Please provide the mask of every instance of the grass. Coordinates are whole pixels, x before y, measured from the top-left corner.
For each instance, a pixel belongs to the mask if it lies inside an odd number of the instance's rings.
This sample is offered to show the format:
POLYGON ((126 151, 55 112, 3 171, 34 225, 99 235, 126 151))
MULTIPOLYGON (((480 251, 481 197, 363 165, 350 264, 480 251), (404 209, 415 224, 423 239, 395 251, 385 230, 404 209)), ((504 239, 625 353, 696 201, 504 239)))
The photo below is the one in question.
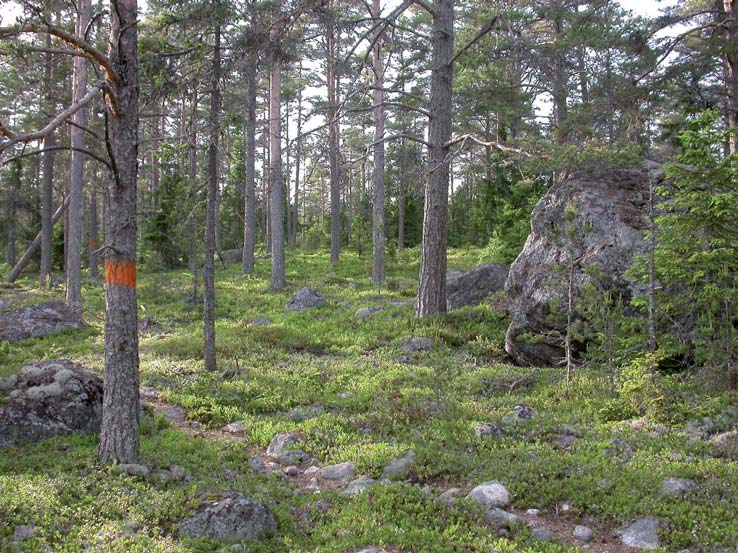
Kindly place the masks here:
MULTIPOLYGON (((178 538, 176 524, 202 501, 222 490, 240 490, 266 502, 278 516, 278 534, 246 545, 258 552, 349 551, 362 546, 381 545, 395 551, 517 551, 546 552, 573 551, 572 545, 534 543, 524 527, 505 540, 486 525, 480 508, 463 499, 450 507, 437 496, 452 485, 467 491, 479 482, 498 479, 509 488, 517 509, 537 508, 550 517, 568 503, 567 521, 595 520, 603 528, 616 528, 641 515, 659 516, 665 550, 709 550, 714 546, 734 547, 737 534, 738 454, 689 437, 683 430, 691 420, 718 415, 736 400, 731 394, 701 395, 684 375, 664 376, 661 384, 675 400, 667 409, 665 427, 620 416, 607 376, 587 367, 580 370, 567 390, 560 369, 509 366, 503 354, 506 317, 484 305, 424 321, 415 320, 412 304, 418 267, 417 252, 405 251, 390 262, 388 288, 380 290, 371 284, 369 260, 346 252, 335 266, 322 254, 295 253, 288 257, 288 291, 269 291, 269 266, 261 261, 254 276, 240 277, 237 266, 217 270, 217 348, 220 374, 203 373, 201 310, 188 304, 192 276, 182 271, 140 275, 139 296, 142 316, 157 324, 140 339, 142 384, 159 388, 167 402, 180 406, 205 428, 217 429, 230 422, 244 421, 245 441, 194 438, 157 416, 144 419, 141 457, 155 467, 182 465, 192 477, 187 482, 161 484, 123 475, 95 460, 96 438, 71 436, 0 450, 0 550, 39 551, 213 551, 227 544, 178 538), (304 450, 326 464, 353 460, 359 473, 379 477, 386 463, 413 448, 418 465, 410 482, 376 487, 355 498, 325 489, 318 495, 296 492, 284 478, 251 472, 247 461, 279 432, 300 431, 304 450), (517 404, 533 407, 536 417, 513 426, 505 438, 480 438, 474 430, 479 423, 496 423, 517 404), (287 313, 283 307, 293 292, 304 285, 315 286, 327 299, 327 305, 305 313, 287 313), (665 475, 695 479, 700 488, 687 498, 662 498, 658 491, 665 475), (435 344, 431 352, 404 354, 400 344, 410 336, 432 336, 435 344), (39 527, 37 536, 13 546, 12 531, 20 523, 39 527), (355 317, 356 309, 376 305, 384 309, 370 318, 355 317), (555 444, 561 434, 576 434, 577 441, 564 449, 555 444), (271 326, 250 325, 256 317, 269 317, 271 326), (295 411, 312 413, 312 418, 293 417, 295 411)), ((84 287, 86 328, 12 345, 0 343, 0 377, 14 373, 25 363, 48 358, 67 357, 102 372, 103 289, 93 282, 84 287)), ((60 291, 38 294, 30 278, 12 289, 0 288, 0 298, 22 298, 22 303, 60 298, 60 291)), ((452 251, 449 266, 466 268, 484 259, 480 251, 452 251)))

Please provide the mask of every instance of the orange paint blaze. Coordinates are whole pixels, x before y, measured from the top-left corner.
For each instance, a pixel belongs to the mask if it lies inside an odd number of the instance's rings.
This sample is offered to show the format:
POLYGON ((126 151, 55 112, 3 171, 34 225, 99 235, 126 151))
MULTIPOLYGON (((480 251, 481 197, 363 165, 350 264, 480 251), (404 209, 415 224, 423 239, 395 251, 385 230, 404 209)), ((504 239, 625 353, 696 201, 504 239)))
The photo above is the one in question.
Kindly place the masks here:
POLYGON ((97 246, 97 242, 95 241, 89 241, 88 244, 88 246, 92 247, 96 247, 97 246))
POLYGON ((135 288, 136 286, 136 265, 134 261, 129 261, 117 262, 109 260, 105 260, 105 281, 107 285, 121 286, 135 288))

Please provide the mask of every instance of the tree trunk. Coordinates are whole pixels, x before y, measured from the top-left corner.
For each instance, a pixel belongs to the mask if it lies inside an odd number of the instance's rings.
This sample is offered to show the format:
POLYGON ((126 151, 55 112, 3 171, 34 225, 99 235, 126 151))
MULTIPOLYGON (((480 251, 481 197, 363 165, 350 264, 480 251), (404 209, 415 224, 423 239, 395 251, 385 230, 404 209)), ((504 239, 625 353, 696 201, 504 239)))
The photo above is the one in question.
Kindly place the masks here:
MULTIPOLYGON (((84 163, 84 153, 72 150, 71 155, 69 223, 66 252, 66 302, 73 310, 80 311, 82 302, 81 291, 82 219, 84 177, 83 173, 84 163)), ((77 102, 86 94, 87 82, 87 58, 77 55, 74 59, 73 90, 73 102, 77 102)), ((87 108, 82 108, 73 115, 70 133, 70 143, 73 148, 83 149, 85 145, 85 130, 87 119, 87 108)), ((78 11, 76 33, 79 38, 84 40, 84 35, 91 18, 91 0, 79 0, 77 5, 78 11)))
POLYGON ((380 287, 385 281, 385 200, 384 173, 385 154, 384 135, 385 120, 384 115, 383 66, 381 54, 381 32, 379 23, 380 13, 380 0, 373 0, 372 9, 372 17, 377 28, 372 55, 372 65, 374 76, 373 103, 373 112, 375 128, 374 133, 373 162, 373 187, 372 202, 373 206, 372 231, 373 250, 372 273, 372 281, 380 287))
POLYGON ((728 141, 730 154, 738 154, 738 0, 724 0, 724 9, 727 23, 724 24, 724 34, 725 38, 723 59, 724 69, 724 77, 727 99, 727 127, 730 132, 728 141))
POLYGON ((107 127, 108 147, 115 171, 108 185, 108 202, 105 258, 106 302, 105 331, 105 369, 103 410, 99 449, 99 456, 103 462, 129 463, 137 459, 139 452, 139 375, 136 276, 136 201, 138 142, 138 96, 139 90, 137 64, 137 0, 118 0, 112 2, 109 47, 109 58, 117 74, 117 79, 108 74, 108 86, 115 99, 114 106, 108 101, 107 127))
POLYGON ((292 227, 290 230, 288 239, 290 249, 296 248, 296 241, 298 224, 300 181, 300 175, 302 156, 302 112, 303 92, 301 80, 302 80, 302 63, 300 63, 298 71, 298 79, 299 83, 298 92, 297 123, 296 151, 295 156, 295 181, 294 204, 294 210, 292 220, 292 227))
POLYGON ((327 92, 329 127, 329 145, 330 186, 331 224, 331 263, 337 263, 340 255, 340 188, 341 184, 339 159, 339 134, 338 109, 336 95, 335 55, 336 47, 335 27, 333 9, 333 0, 327 0, 326 40, 327 48, 326 56, 327 76, 327 92))
POLYGON ((193 93, 192 102, 192 110, 190 124, 189 164, 188 171, 188 192, 192 207, 187 226, 189 235, 189 265, 192 272, 193 283, 192 304, 195 305, 199 303, 198 282, 198 276, 199 266, 197 253, 197 249, 195 216, 197 201, 196 195, 197 161, 197 125, 196 127, 198 99, 196 88, 193 93))
MULTIPOLYGON (((281 60, 277 54, 272 61, 270 85, 270 111, 269 134, 270 170, 271 177, 270 232, 272 257, 271 272, 271 287, 275 290, 281 290, 286 287, 285 266, 284 222, 283 217, 283 193, 281 155, 281 60)), ((272 36, 276 36, 275 30, 272 36)))
MULTIPOLYGON (((52 270, 51 249, 53 225, 52 221, 54 162, 54 153, 53 149, 56 145, 55 133, 51 132, 44 139, 43 146, 44 150, 42 162, 43 171, 42 190, 42 211, 41 254, 39 282, 40 289, 49 289, 52 270)), ((49 52, 44 55, 46 90, 44 101, 44 106, 50 119, 54 104, 54 95, 52 89, 55 73, 54 57, 49 52)), ((51 49, 51 35, 46 35, 46 47, 51 49)))
POLYGON ((436 0, 434 4, 430 112, 428 137, 430 144, 428 174, 425 195, 423 234, 417 308, 416 313, 419 318, 446 312, 446 270, 449 167, 448 156, 452 122, 452 99, 453 67, 449 62, 453 55, 453 24, 454 0, 436 0))
POLYGON ((215 291, 214 258, 216 247, 216 218, 218 175, 218 152, 220 128, 220 117, 221 100, 219 87, 221 62, 220 43, 220 25, 215 25, 215 44, 213 55, 211 74, 212 82, 209 122, 208 166, 204 248, 204 308, 203 312, 204 324, 204 363, 206 371, 215 371, 217 368, 215 346, 215 291))
POLYGON ((247 90, 245 126, 245 143, 246 147, 245 158, 245 178, 244 213, 244 236, 241 274, 253 274, 254 268, 256 199, 255 192, 255 168, 256 146, 255 136, 256 128, 256 100, 257 94, 256 71, 256 58, 251 56, 246 60, 245 75, 247 90))
POLYGON ((10 176, 8 192, 7 209, 7 224, 6 261, 8 265, 13 266, 16 264, 17 252, 16 244, 17 238, 17 214, 18 194, 21 187, 22 173, 22 162, 19 158, 14 161, 10 176))
POLYGON ((399 182, 398 215, 398 228, 397 247, 398 251, 403 251, 405 244, 405 221, 406 203, 405 180, 405 173, 403 169, 399 182))
POLYGON ((95 190, 91 189, 89 193, 90 197, 89 210, 89 233, 88 248, 89 270, 89 276, 94 279, 97 279, 99 275, 98 270, 98 232, 97 199, 95 190))

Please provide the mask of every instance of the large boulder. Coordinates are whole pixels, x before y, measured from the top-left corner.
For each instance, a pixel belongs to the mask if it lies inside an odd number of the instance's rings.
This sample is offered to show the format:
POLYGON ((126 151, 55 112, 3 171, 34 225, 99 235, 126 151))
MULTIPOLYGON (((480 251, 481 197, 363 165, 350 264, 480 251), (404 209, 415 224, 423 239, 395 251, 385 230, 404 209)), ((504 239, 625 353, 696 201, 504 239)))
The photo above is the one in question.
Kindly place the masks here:
POLYGON ((503 290, 508 276, 509 267, 492 262, 480 265, 468 271, 458 272, 449 272, 446 282, 447 300, 447 307, 448 311, 459 309, 466 306, 476 306, 481 304, 490 294, 503 290))
POLYGON ((220 252, 220 258, 225 265, 241 264, 242 258, 243 253, 241 249, 231 249, 229 250, 224 250, 220 252))
POLYGON ((271 510, 261 502, 237 492, 223 492, 221 500, 203 503, 192 516, 180 522, 179 527, 179 535, 195 538, 205 537, 219 539, 235 540, 260 538, 266 534, 274 533, 277 529, 276 520, 271 510))
POLYGON ((0 315, 0 341, 16 342, 30 338, 41 337, 67 329, 78 329, 84 325, 81 315, 60 302, 49 302, 30 305, 1 314, 0 315))
POLYGON ((25 366, 19 374, 0 380, 0 397, 8 393, 8 400, 0 404, 0 447, 6 447, 25 441, 37 441, 54 436, 74 433, 89 434, 99 431, 102 413, 103 382, 99 376, 84 369, 67 360, 40 362, 25 366))
POLYGON ((293 295, 286 305, 286 310, 290 312, 296 312, 305 311, 325 304, 326 300, 322 295, 312 288, 308 287, 304 287, 297 291, 293 295))
POLYGON ((633 295, 643 291, 641 286, 625 278, 622 274, 632 266, 634 258, 647 252, 647 243, 644 237, 648 174, 638 169, 623 169, 588 175, 578 174, 553 186, 534 209, 531 219, 531 232, 522 251, 511 267, 505 286, 512 321, 506 334, 506 350, 516 362, 523 365, 544 366, 557 365, 564 356, 561 337, 565 330, 565 307, 567 303, 567 280, 566 267, 573 254, 577 262, 573 284, 575 295, 587 283, 594 282, 589 269, 598 268, 596 281, 598 289, 609 289, 627 305, 633 295), (575 208, 576 216, 572 223, 565 222, 565 212, 569 204, 575 208), (558 313, 552 308, 558 304, 558 313))

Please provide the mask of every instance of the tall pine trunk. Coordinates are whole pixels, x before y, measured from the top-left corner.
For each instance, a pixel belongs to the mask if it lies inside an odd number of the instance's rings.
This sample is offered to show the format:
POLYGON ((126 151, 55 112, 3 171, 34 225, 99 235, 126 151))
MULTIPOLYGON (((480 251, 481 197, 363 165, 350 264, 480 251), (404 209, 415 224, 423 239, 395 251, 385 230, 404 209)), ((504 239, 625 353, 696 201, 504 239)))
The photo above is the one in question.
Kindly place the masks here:
POLYGON ((252 274, 254 270, 255 229, 256 218, 255 169, 256 147, 255 133, 256 129, 256 101, 257 95, 256 72, 256 61, 255 56, 249 56, 246 62, 245 73, 247 92, 245 127, 245 164, 244 225, 244 236, 241 274, 252 274))
POLYGON ((453 26, 454 0, 436 0, 433 5, 434 13, 433 20, 432 67, 429 129, 428 134, 430 143, 427 181, 426 185, 421 253, 421 261, 417 307, 416 313, 419 318, 446 312, 446 292, 448 196, 449 176, 448 143, 451 137, 453 68, 450 62, 453 55, 454 30, 453 26))
POLYGON ((326 51, 328 117, 330 118, 329 127, 329 142, 330 188, 331 222, 331 263, 337 263, 340 255, 340 190, 341 186, 340 171, 339 136, 338 110, 336 88, 336 70, 335 57, 336 45, 335 26, 333 10, 333 0, 327 0, 326 38, 327 52, 326 51))
POLYGON ((108 151, 113 162, 114 172, 108 184, 108 200, 105 259, 106 292, 104 397, 99 449, 99 456, 103 462, 129 463, 135 460, 139 453, 139 375, 136 276, 136 200, 138 144, 138 96, 139 90, 137 64, 137 0, 112 1, 109 48, 109 57, 118 78, 108 75, 108 86, 115 102, 109 99, 106 131, 108 151))
MULTIPOLYGON (((43 146, 44 150, 42 162, 42 216, 41 253, 39 283, 41 289, 48 289, 50 282, 52 269, 51 256, 52 231, 53 227, 52 218, 54 163, 54 153, 53 149, 56 145, 55 133, 51 132, 44 139, 43 146)), ((50 52, 44 55, 46 90, 44 100, 44 106, 50 119, 54 108, 54 96, 51 84, 54 80, 55 72, 54 58, 50 52)), ((51 35, 46 35, 46 47, 51 49, 51 35)))
POLYGON ((726 116, 727 127, 730 132, 728 141, 730 154, 738 154, 738 0, 724 0, 724 7, 726 22, 723 26, 724 30, 724 52, 723 56, 724 76, 727 100, 726 116))
POLYGON ((17 251, 16 243, 17 239, 17 217, 18 195, 21 186, 22 174, 22 165, 21 161, 18 157, 13 163, 13 167, 11 171, 7 196, 7 231, 6 254, 6 262, 11 266, 16 265, 17 251))
POLYGON ((272 257, 271 276, 271 287, 275 290, 281 290, 286 287, 283 203, 283 193, 281 155, 281 59, 277 53, 272 60, 270 84, 270 106, 269 139, 271 186, 270 217, 270 232, 272 257))
POLYGON ((211 74, 212 84, 209 123, 208 168, 204 247, 204 308, 203 312, 204 326, 204 365, 206 371, 213 371, 217 370, 215 344, 215 290, 214 257, 216 249, 216 218, 218 175, 218 150, 220 130, 220 113, 221 101, 219 85, 221 60, 220 43, 220 26, 216 24, 211 74))
POLYGON ((88 256, 89 266, 89 276, 94 279, 97 279, 99 275, 98 268, 98 240, 99 242, 98 231, 97 196, 95 191, 92 187, 88 194, 90 199, 88 212, 89 218, 88 256))
POLYGON ((385 189, 384 185, 385 155, 384 134, 385 130, 383 78, 383 66, 381 54, 381 32, 379 23, 380 13, 380 0, 373 0, 372 13, 374 23, 377 28, 372 55, 372 65, 374 76, 373 103, 373 114, 375 127, 374 132, 373 163, 373 180, 372 203, 373 207, 372 230, 373 255, 372 262, 372 281, 377 285, 383 285, 385 278, 385 189))
MULTIPOLYGON (((78 151, 72 150, 71 155, 69 223, 66 247, 66 302, 73 310, 81 311, 81 290, 82 223, 84 154, 78 151)), ((73 88, 73 101, 77 103, 86 93, 88 76, 87 67, 87 58, 77 55, 74 59, 73 88)), ((87 119, 87 108, 82 108, 73 115, 70 133, 70 141, 72 148, 84 149, 85 143, 85 130, 87 119)), ((85 39, 85 33, 91 18, 91 0, 79 0, 77 5, 78 13, 77 17, 76 34, 81 40, 85 39)))

